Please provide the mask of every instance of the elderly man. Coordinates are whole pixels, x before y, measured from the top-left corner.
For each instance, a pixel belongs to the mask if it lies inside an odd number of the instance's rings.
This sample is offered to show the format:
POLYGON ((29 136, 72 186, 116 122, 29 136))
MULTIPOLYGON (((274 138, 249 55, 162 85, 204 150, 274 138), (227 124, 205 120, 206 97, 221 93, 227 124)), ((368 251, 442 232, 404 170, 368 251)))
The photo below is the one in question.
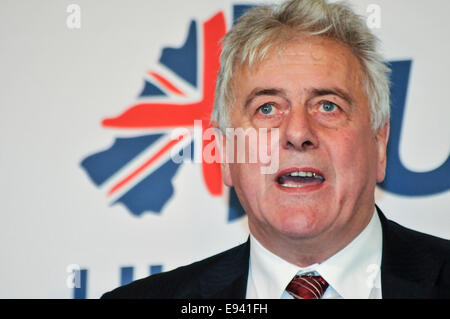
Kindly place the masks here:
MULTIPOLYGON (((140 280, 105 294, 105 298, 415 298, 450 297, 450 245, 448 241, 409 230, 387 219, 375 205, 374 194, 375 184, 385 179, 386 149, 389 133, 389 97, 388 70, 376 49, 377 40, 368 29, 364 21, 343 4, 331 4, 318 0, 294 0, 278 5, 257 7, 243 16, 224 38, 212 123, 223 132, 229 127, 259 132, 263 129, 277 130, 278 139, 269 146, 272 156, 278 155, 278 169, 270 173, 260 172, 267 163, 223 162, 222 167, 224 184, 234 187, 248 218, 250 237, 247 243, 199 262, 140 280)), ((222 138, 223 147, 230 143, 230 139, 222 138)), ((249 153, 249 146, 244 150, 234 150, 249 153)))

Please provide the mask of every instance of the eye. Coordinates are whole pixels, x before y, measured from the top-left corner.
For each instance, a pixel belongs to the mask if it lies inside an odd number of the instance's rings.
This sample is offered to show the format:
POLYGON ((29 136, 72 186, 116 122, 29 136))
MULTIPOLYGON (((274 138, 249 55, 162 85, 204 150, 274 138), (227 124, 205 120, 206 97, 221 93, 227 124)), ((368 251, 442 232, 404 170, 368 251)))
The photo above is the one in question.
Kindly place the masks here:
POLYGON ((338 108, 340 107, 335 104, 335 103, 328 101, 323 101, 320 105, 320 107, 321 111, 329 113, 334 111, 338 108))
POLYGON ((275 107, 271 104, 270 103, 266 103, 264 104, 258 108, 258 111, 265 115, 271 115, 275 111, 275 107))

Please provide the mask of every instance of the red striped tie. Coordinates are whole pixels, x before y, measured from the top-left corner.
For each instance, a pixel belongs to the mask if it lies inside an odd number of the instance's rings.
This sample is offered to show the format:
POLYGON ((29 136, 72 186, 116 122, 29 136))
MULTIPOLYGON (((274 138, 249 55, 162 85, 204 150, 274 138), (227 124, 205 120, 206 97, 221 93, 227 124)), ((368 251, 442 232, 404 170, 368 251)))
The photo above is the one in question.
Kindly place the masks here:
POLYGON ((296 299, 320 299, 323 295, 329 284, 320 276, 312 276, 308 275, 300 276, 296 275, 286 288, 286 291, 290 294, 296 299))

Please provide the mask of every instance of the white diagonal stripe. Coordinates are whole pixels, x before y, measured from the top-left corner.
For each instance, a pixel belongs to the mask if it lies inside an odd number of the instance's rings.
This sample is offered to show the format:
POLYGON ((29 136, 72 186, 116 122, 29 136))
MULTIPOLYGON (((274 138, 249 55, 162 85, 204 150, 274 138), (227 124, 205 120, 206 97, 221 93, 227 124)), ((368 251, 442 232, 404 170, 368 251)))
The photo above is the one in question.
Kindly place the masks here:
MULTIPOLYGON (((309 284, 311 286, 317 291, 318 295, 319 296, 321 296, 321 294, 318 288, 310 282, 304 278, 302 277, 298 278, 301 279, 305 282, 309 284)), ((303 286, 309 290, 312 290, 310 289, 306 286, 305 285, 303 286)), ((313 292, 315 296, 316 295, 317 296, 317 294, 313 292)), ((319 299, 319 298, 318 296, 317 299, 319 299)))
POLYGON ((324 293, 322 285, 319 281, 312 277, 310 278, 315 281, 320 289, 321 292, 320 295, 323 295, 324 293))
POLYGON ((305 299, 301 297, 294 293, 290 291, 287 292, 296 299, 305 299))

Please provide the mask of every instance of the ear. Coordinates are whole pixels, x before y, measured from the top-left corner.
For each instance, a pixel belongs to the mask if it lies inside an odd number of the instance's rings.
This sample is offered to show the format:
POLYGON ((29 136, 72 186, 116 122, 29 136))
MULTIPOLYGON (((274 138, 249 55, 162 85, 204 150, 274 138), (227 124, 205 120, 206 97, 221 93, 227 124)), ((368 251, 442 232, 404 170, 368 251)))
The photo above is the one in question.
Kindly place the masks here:
POLYGON ((378 129, 375 135, 375 140, 377 151, 377 182, 379 183, 383 181, 385 177, 386 164, 387 154, 386 154, 390 128, 389 119, 384 126, 378 129))
POLYGON ((216 145, 217 145, 217 149, 220 155, 220 161, 222 176, 223 183, 228 187, 232 187, 233 185, 231 177, 230 165, 227 160, 226 151, 226 147, 227 141, 226 136, 219 127, 218 123, 212 120, 211 125, 214 129, 216 145))

